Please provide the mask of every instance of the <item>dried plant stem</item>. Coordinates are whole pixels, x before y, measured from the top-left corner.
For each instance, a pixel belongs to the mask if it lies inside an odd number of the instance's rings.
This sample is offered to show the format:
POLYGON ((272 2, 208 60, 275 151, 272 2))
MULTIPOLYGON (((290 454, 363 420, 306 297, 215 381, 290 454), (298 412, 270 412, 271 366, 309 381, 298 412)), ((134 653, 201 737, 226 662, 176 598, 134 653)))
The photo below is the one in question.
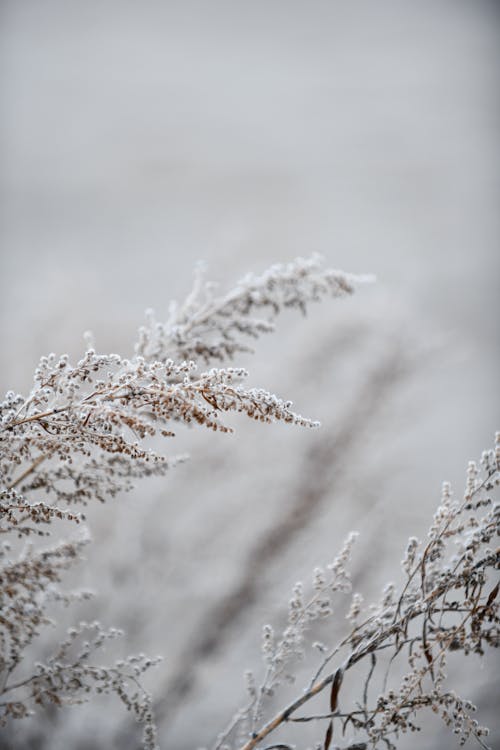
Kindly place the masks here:
MULTIPOLYGON (((245 744, 241 746, 239 750, 252 750, 266 737, 284 723, 296 721, 303 722, 312 720, 316 718, 343 718, 358 714, 366 715, 365 709, 351 711, 345 714, 334 712, 316 717, 300 717, 296 720, 291 716, 295 711, 321 692, 329 685, 336 680, 342 679, 344 674, 368 654, 372 656, 380 649, 394 645, 391 643, 384 645, 384 641, 395 635, 408 625, 408 621, 421 614, 420 607, 413 613, 413 617, 406 615, 397 622, 387 631, 383 632, 380 636, 375 638, 360 650, 350 655, 339 668, 311 686, 300 696, 290 703, 267 723, 245 744), (380 637, 380 643, 377 642, 380 637)), ((456 629, 460 630, 472 614, 468 611, 466 616, 456 629)), ((434 661, 438 661, 440 656, 448 649, 444 645, 440 652, 434 657, 434 661)), ((370 723, 381 708, 376 708, 371 712, 370 723)), ((427 597, 426 601, 430 602, 435 596, 434 591, 431 596, 427 597)), ((372 661, 369 677, 373 673, 374 665, 372 661)), ((407 705, 403 702, 399 705, 399 709, 403 709, 407 705)), ((430 664, 422 678, 430 669, 430 664)), ((409 698, 410 694, 405 697, 409 698)), ((413 641, 417 639, 409 639, 413 641)))
POLYGON ((48 456, 42 454, 35 459, 32 464, 23 471, 9 486, 8 484, 8 489, 13 489, 21 483, 25 479, 36 470, 47 457, 48 456))
POLYGON ((248 742, 241 746, 240 750, 252 750, 265 738, 282 724, 290 720, 291 714, 320 692, 327 686, 333 682, 337 674, 343 670, 338 669, 336 672, 329 675, 321 681, 309 689, 280 712, 257 732, 248 742))

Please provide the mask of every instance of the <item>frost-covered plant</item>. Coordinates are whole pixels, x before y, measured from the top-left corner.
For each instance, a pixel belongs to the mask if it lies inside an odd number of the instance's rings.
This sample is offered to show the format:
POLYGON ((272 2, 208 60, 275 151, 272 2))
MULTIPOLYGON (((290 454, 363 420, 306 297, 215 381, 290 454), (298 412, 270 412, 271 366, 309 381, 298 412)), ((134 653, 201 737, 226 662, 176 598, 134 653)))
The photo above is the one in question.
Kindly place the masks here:
POLYGON ((235 410, 262 422, 282 421, 301 426, 318 426, 291 410, 292 404, 264 390, 245 386, 246 370, 226 366, 199 372, 197 366, 229 361, 238 352, 248 351, 248 339, 273 330, 275 316, 286 306, 305 311, 308 304, 328 296, 340 297, 352 292, 354 283, 365 279, 322 269, 319 257, 273 267, 261 276, 248 275, 226 296, 218 297, 199 272, 192 292, 182 307, 172 305, 167 323, 157 322, 151 310, 130 359, 116 354, 97 354, 91 347, 74 366, 65 355, 43 357, 35 373, 33 389, 27 398, 9 391, 0 406, 0 532, 2 539, 0 566, 0 725, 28 716, 39 706, 49 704, 57 706, 81 702, 91 693, 115 693, 144 727, 144 747, 151 749, 158 747, 150 696, 140 683, 141 674, 156 662, 141 655, 106 667, 94 665, 94 654, 119 631, 103 629, 98 623, 77 625, 45 663, 29 664, 29 647, 49 622, 48 610, 54 600, 65 604, 89 594, 65 594, 59 587, 63 572, 79 558, 88 538, 65 539, 46 549, 36 545, 37 538, 45 536, 58 524, 80 524, 85 518, 72 508, 97 500, 102 502, 131 487, 137 478, 163 474, 182 457, 169 458, 151 447, 155 436, 173 438, 176 425, 200 425, 216 431, 230 432, 221 415, 235 410))
POLYGON ((306 594, 301 583, 296 583, 290 603, 287 625, 282 633, 275 635, 270 624, 263 627, 262 653, 265 666, 259 684, 252 673, 245 675, 249 700, 215 741, 212 750, 292 749, 286 738, 299 723, 319 722, 322 740, 316 747, 334 750, 333 739, 349 750, 383 747, 394 750, 401 733, 420 730, 418 715, 424 708, 435 712, 455 734, 461 746, 472 736, 483 748, 488 731, 472 717, 476 706, 456 693, 447 676, 447 662, 452 654, 483 656, 487 648, 500 645, 499 584, 493 573, 500 567, 500 549, 496 546, 500 528, 500 504, 493 499, 492 492, 500 483, 500 432, 493 449, 483 452, 479 468, 472 460, 468 467, 464 498, 454 501, 449 483, 443 483, 442 497, 425 541, 410 537, 401 565, 401 584, 387 583, 378 602, 366 608, 359 593, 353 593, 346 616, 351 628, 334 647, 308 641, 317 620, 327 619, 342 606, 337 597, 352 590, 348 566, 356 534, 351 534, 336 559, 325 570, 315 569, 311 590, 306 594), (272 704, 284 683, 293 682, 298 660, 305 656, 307 645, 319 652, 319 663, 309 683, 284 708, 273 714, 272 704), (309 702, 324 693, 325 711, 308 710, 309 702), (353 672, 358 690, 342 690, 346 674, 353 672), (398 663, 404 677, 390 679, 398 663), (280 740, 270 739, 277 732, 280 740))

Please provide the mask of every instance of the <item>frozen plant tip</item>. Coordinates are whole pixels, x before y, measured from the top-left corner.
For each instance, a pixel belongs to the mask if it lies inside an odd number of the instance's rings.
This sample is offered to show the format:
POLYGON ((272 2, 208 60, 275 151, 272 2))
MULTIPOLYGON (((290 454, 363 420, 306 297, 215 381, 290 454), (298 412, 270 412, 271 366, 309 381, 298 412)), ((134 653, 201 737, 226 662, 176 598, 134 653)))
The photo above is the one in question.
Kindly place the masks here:
POLYGON ((340 271, 322 269, 321 256, 316 255, 308 259, 299 258, 289 264, 275 264, 261 275, 248 274, 227 294, 219 297, 215 296, 213 284, 204 279, 204 269, 201 265, 197 270, 193 291, 182 306, 172 303, 168 320, 164 323, 158 322, 152 310, 148 311, 146 325, 140 328, 136 352, 147 358, 163 361, 167 359, 202 360, 206 363, 230 359, 238 352, 251 351, 247 342, 273 330, 276 317, 284 308, 294 308, 305 313, 309 305, 329 296, 340 297, 352 294, 356 284, 373 282, 374 277, 370 275, 357 276, 340 271))

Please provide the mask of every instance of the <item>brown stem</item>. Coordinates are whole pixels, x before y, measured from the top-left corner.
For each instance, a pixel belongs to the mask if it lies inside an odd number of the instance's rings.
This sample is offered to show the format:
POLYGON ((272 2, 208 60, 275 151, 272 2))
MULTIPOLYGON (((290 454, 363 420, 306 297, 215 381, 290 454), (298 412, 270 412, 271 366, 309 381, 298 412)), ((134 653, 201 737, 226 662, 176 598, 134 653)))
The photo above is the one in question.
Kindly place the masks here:
POLYGON ((8 488, 10 490, 14 488, 35 470, 47 457, 47 455, 43 454, 36 458, 33 463, 23 472, 22 472, 20 476, 9 485, 8 488))
POLYGON ((307 691, 292 703, 284 710, 279 713, 271 720, 243 746, 239 750, 253 750, 253 748, 281 724, 289 719, 292 713, 306 702, 319 693, 329 684, 334 680, 338 671, 329 675, 307 691))

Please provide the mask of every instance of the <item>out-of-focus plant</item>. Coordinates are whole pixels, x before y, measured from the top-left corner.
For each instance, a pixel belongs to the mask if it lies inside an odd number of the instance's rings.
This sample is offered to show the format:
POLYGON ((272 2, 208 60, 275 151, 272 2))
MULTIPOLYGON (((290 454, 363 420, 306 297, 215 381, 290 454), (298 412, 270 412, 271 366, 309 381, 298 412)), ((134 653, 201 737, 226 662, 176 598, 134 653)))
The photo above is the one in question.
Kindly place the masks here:
POLYGON ((347 607, 348 632, 335 646, 330 647, 309 638, 316 621, 338 616, 343 603, 336 600, 352 590, 348 565, 356 535, 351 533, 339 555, 326 569, 315 569, 311 589, 306 593, 301 583, 296 583, 290 603, 287 626, 277 635, 269 624, 263 627, 262 653, 265 666, 259 683, 252 672, 246 673, 249 703, 236 713, 226 730, 219 735, 211 750, 251 750, 258 748, 289 750, 298 723, 313 722, 320 724, 318 750, 341 748, 353 750, 382 747, 394 750, 402 733, 420 731, 419 714, 427 708, 440 716, 462 746, 471 736, 485 749, 488 732, 472 715, 477 710, 470 700, 461 697, 447 679, 447 661, 451 654, 482 659, 487 649, 500 645, 499 584, 494 572, 500 565, 500 550, 497 545, 500 528, 500 504, 491 495, 500 483, 500 433, 496 434, 495 448, 483 452, 479 467, 473 460, 469 463, 464 497, 454 500, 449 483, 444 482, 441 499, 425 541, 410 537, 401 565, 401 584, 387 583, 379 600, 366 608, 359 593, 353 594, 347 607), (307 664, 318 663, 313 676, 296 697, 274 715, 270 708, 284 684, 294 682, 297 662, 307 656, 307 664), (346 674, 353 673, 358 690, 342 690, 346 674), (310 701, 324 693, 324 712, 309 708, 310 701), (390 679, 397 663, 404 674, 402 680, 390 679), (270 739, 278 733, 279 740, 270 739))
POLYGON ((158 660, 138 655, 105 667, 95 664, 95 653, 120 631, 105 629, 98 623, 81 623, 70 630, 51 657, 43 663, 29 663, 29 648, 50 621, 49 612, 55 600, 65 604, 89 594, 67 594, 59 588, 64 571, 79 559, 89 536, 63 540, 47 548, 36 543, 58 524, 79 524, 85 519, 74 507, 105 500, 131 488, 136 479, 162 474, 183 457, 168 458, 150 447, 154 435, 172 438, 176 424, 198 425, 222 432, 230 432, 221 415, 234 410, 262 422, 281 421, 310 428, 318 424, 293 412, 290 403, 264 390, 245 386, 246 370, 226 366, 199 372, 196 366, 228 361, 237 353, 249 350, 248 341, 274 329, 274 317, 287 306, 304 312, 310 303, 328 296, 340 297, 352 293, 354 284, 366 278, 322 269, 318 257, 275 266, 260 276, 249 275, 225 296, 218 297, 199 271, 192 293, 181 307, 172 304, 167 323, 158 323, 150 310, 130 359, 114 354, 101 355, 90 348, 75 366, 66 357, 43 356, 34 376, 34 386, 28 397, 8 392, 0 408, 0 724, 30 716, 40 706, 73 704, 87 700, 93 693, 115 693, 144 727, 144 747, 152 750, 158 746, 150 695, 141 684, 141 675, 158 660))

